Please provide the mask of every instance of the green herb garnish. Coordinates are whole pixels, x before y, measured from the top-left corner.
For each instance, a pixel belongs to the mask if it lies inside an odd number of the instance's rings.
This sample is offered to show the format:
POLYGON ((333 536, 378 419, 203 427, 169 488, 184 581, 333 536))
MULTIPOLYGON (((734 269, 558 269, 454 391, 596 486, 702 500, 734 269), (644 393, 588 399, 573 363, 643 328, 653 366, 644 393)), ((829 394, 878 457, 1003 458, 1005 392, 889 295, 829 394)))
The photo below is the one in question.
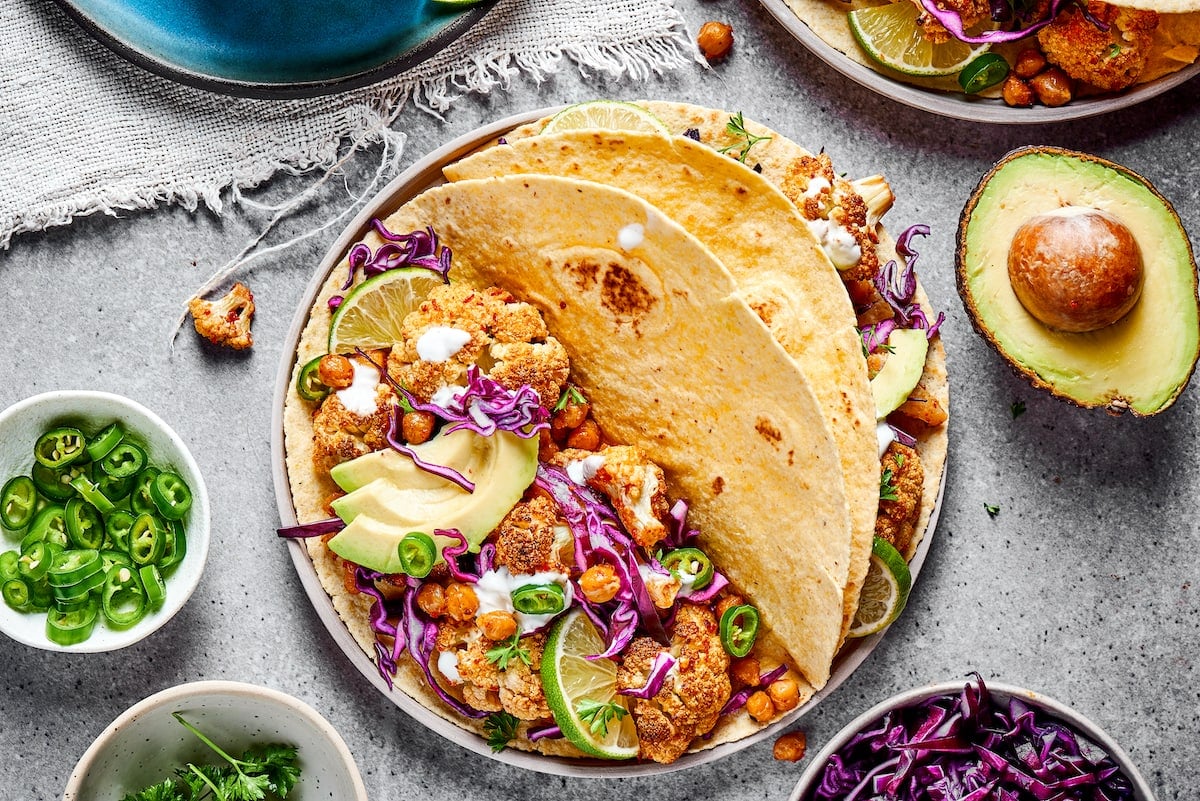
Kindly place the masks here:
POLYGON ((1011 404, 1010 411, 1014 420, 1026 412, 1026 406, 1025 402, 1021 400, 1017 400, 1011 404))
POLYGON ((1106 49, 1104 56, 1105 60, 1111 60, 1117 57, 1123 51, 1119 44, 1113 43, 1106 49))
POLYGON ((299 780, 300 772, 296 747, 287 745, 273 744, 251 747, 239 758, 232 757, 176 712, 174 716, 178 722, 190 731, 229 765, 198 765, 191 763, 175 771, 176 777, 148 787, 137 793, 126 795, 122 801, 263 801, 267 799, 284 799, 299 780))
POLYGON ((484 731, 488 744, 494 752, 501 752, 517 735, 518 726, 520 722, 518 718, 508 712, 497 712, 488 715, 484 722, 484 731))
POLYGON ((622 718, 629 714, 628 711, 615 702, 600 703, 589 699, 584 699, 578 704, 576 711, 581 720, 588 723, 591 733, 601 736, 607 736, 609 723, 622 718))
POLYGON ((556 412, 562 411, 570 403, 581 405, 587 402, 585 397, 573 384, 568 384, 561 394, 557 402, 554 406, 551 411, 556 412))
POLYGON ((880 481, 880 500, 893 501, 899 500, 898 492, 896 487, 893 482, 894 474, 891 468, 883 469, 880 481))
POLYGON ((531 665, 531 657, 530 652, 519 644, 520 633, 516 632, 510 639, 487 651, 485 655, 489 663, 496 664, 500 670, 506 670, 511 659, 515 657, 527 665, 531 665))
POLYGON ((996 518, 1000 512, 1000 506, 985 503, 984 506, 986 513, 992 518, 996 518))
POLYGON ((754 135, 746 130, 742 111, 729 118, 726 127, 726 133, 737 140, 732 144, 718 149, 719 153, 727 154, 740 147, 740 151, 736 156, 737 160, 744 164, 747 156, 752 147, 761 142, 769 140, 773 137, 754 135))

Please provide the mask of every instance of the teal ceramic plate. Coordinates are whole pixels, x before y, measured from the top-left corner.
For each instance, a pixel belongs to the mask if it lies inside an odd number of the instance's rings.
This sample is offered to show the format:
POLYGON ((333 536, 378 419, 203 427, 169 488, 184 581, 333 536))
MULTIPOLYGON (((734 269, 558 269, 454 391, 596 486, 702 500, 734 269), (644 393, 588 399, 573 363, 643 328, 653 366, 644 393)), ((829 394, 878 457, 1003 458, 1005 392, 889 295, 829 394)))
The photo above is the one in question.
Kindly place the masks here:
POLYGON ((165 77, 213 91, 256 97, 303 97, 360 87, 400 72, 432 56, 474 25, 497 0, 487 0, 468 7, 428 0, 148 0, 59 0, 60 4, 92 35, 127 59, 165 77))

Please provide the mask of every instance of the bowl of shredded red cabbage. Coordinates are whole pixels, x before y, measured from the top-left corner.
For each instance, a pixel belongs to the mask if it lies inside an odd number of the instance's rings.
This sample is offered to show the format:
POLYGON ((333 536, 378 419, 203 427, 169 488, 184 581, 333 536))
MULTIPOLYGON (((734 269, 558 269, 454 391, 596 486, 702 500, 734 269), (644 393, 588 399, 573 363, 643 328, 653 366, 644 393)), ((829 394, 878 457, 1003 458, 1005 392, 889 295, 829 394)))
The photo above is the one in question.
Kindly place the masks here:
POLYGON ((1154 801, 1153 793, 1123 750, 1103 730, 1071 708, 1032 691, 1008 685, 988 684, 976 673, 968 682, 950 682, 905 692, 882 702, 852 721, 818 755, 804 773, 789 801, 1117 801, 1154 801))

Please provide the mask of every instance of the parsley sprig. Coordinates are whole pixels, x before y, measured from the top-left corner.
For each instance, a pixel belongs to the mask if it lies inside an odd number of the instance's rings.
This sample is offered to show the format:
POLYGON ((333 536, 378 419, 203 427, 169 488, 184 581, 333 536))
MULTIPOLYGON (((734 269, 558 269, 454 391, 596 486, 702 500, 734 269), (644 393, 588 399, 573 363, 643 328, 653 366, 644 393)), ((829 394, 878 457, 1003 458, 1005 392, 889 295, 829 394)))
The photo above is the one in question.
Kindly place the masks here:
POLYGON ((581 720, 589 724, 590 731, 594 734, 601 736, 607 736, 609 723, 622 718, 629 714, 627 710, 614 701, 602 703, 589 699, 583 699, 577 706, 576 711, 581 720))
POLYGON ((555 413, 564 410, 569 403, 580 405, 587 403, 586 398, 577 387, 572 384, 568 384, 561 394, 558 400, 551 411, 555 413))
POLYGON ((734 143, 718 149, 720 153, 728 154, 740 147, 740 151, 735 156, 738 161, 744 164, 751 148, 761 142, 770 140, 772 136, 762 136, 753 134, 746 130, 745 122, 741 111, 729 118, 726 127, 726 133, 736 139, 734 143))
POLYGON ((250 748, 239 758, 232 757, 177 712, 172 715, 229 765, 198 765, 189 762, 186 766, 175 771, 176 776, 124 797, 121 801, 265 801, 269 799, 284 799, 299 780, 300 772, 296 747, 280 744, 268 744, 250 748))
POLYGON ((517 735, 518 727, 520 722, 518 718, 507 712, 497 712, 488 715, 484 722, 484 731, 488 744, 494 752, 501 752, 517 735))
POLYGON ((488 650, 485 655, 488 662, 496 665, 501 670, 506 670, 510 661, 515 657, 527 665, 531 665, 531 657, 530 652, 519 645, 520 632, 516 632, 511 638, 488 650))
POLYGON ((891 468, 887 468, 882 471, 880 482, 880 500, 891 501, 895 501, 899 500, 898 490, 894 483, 894 473, 891 468))

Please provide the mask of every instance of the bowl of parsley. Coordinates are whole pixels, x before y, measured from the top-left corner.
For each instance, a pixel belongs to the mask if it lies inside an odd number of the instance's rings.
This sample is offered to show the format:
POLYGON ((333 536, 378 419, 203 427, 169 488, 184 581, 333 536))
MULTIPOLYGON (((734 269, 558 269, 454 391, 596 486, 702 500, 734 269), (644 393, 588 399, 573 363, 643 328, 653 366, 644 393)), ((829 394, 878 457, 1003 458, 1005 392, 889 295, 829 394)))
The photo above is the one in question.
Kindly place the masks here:
POLYGON ((292 696, 264 687, 231 681, 202 681, 175 686, 144 699, 119 716, 99 735, 77 764, 65 788, 62 801, 198 801, 202 799, 310 801, 333 798, 349 801, 367 801, 367 794, 354 759, 341 737, 319 713, 292 696))

